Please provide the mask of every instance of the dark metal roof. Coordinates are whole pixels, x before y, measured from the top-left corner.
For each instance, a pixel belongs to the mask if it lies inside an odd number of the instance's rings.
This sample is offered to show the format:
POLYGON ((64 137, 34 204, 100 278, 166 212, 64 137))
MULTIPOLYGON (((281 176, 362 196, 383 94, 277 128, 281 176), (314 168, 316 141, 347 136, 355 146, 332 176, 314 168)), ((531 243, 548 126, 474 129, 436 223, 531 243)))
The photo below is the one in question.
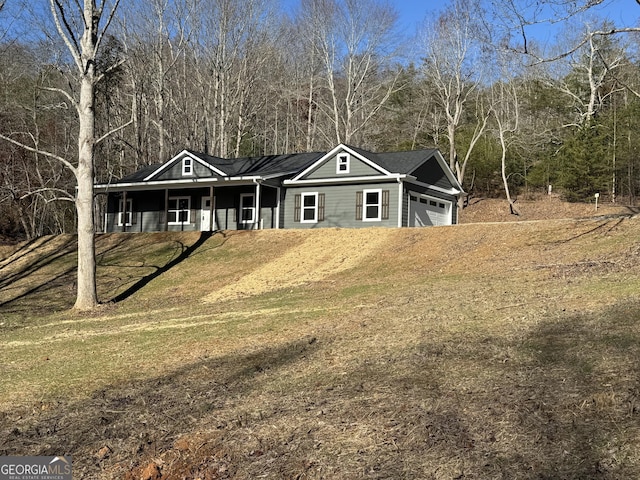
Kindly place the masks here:
MULTIPOLYGON (((291 175, 301 172, 322 158, 328 152, 317 152, 261 156, 232 159, 217 157, 198 152, 187 150, 188 153, 223 172, 229 177, 250 176, 273 177, 291 175)), ((436 154, 437 149, 431 149, 383 153, 374 153, 356 147, 348 146, 352 150, 375 163, 391 173, 410 174, 430 159, 436 154)), ((147 178, 163 166, 163 164, 155 164, 142 167, 137 171, 124 177, 116 183, 142 183, 147 178)))
POLYGON ((125 176, 116 183, 126 183, 141 182, 148 176, 161 167, 162 164, 154 164, 145 166, 133 173, 125 176))
POLYGON ((409 151, 388 152, 382 153, 375 153, 350 146, 348 147, 367 158, 391 173, 406 174, 410 174, 417 168, 435 155, 438 149, 428 149, 409 151))

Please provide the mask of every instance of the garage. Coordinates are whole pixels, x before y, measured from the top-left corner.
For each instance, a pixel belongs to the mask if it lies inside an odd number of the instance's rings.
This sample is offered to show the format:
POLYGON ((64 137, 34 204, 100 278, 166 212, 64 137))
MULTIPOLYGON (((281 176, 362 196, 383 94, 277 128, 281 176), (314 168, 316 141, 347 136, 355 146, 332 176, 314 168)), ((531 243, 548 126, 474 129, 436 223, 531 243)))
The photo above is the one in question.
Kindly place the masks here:
POLYGON ((452 203, 448 201, 411 192, 410 195, 409 221, 409 226, 414 227, 431 226, 448 225, 452 225, 452 203))

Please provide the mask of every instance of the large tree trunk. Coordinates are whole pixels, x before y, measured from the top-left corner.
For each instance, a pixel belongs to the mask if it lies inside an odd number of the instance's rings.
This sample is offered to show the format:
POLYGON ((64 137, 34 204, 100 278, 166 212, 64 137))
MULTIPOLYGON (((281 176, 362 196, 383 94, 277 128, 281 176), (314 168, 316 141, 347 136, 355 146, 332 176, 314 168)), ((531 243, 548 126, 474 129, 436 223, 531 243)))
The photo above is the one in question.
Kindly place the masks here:
POLYGON ((92 27, 86 29, 81 41, 82 62, 85 67, 80 80, 80 96, 78 104, 79 131, 78 138, 77 195, 76 199, 78 247, 77 295, 74 307, 83 310, 93 309, 98 303, 96 281, 95 244, 94 235, 95 231, 93 206, 94 194, 95 107, 95 75, 96 39, 97 21, 94 13, 94 8, 90 2, 85 1, 84 15, 86 24, 92 27))

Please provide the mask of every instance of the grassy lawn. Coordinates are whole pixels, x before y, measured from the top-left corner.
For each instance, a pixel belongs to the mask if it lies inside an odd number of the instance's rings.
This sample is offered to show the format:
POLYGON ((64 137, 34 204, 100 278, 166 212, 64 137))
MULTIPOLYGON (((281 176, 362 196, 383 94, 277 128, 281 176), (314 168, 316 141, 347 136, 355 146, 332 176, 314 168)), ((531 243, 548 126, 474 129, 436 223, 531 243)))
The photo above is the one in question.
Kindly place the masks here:
POLYGON ((73 236, 50 237, 1 251, 0 264, 0 455, 72 454, 77 478, 377 478, 607 478, 640 478, 640 221, 630 217, 398 230, 344 230, 233 232, 206 237, 199 234, 100 235, 97 242, 100 308, 87 316, 69 310, 74 300, 75 241, 73 236))

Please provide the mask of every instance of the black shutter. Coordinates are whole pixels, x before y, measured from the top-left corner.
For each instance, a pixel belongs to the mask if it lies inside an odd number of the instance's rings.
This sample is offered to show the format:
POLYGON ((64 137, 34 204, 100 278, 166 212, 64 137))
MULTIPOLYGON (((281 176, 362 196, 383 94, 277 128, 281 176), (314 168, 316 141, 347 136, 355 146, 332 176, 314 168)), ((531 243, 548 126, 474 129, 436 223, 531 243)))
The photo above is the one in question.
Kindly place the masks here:
POLYGON ((294 222, 300 222, 301 218, 301 194, 296 194, 294 197, 294 222))
POLYGON ((363 191, 357 191, 356 194, 356 220, 362 220, 363 216, 363 191))
POLYGON ((317 221, 319 222, 324 221, 325 213, 325 194, 321 192, 318 196, 318 217, 317 221))
POLYGON ((385 220, 389 219, 389 190, 383 190, 382 193, 382 208, 381 217, 384 221, 385 220))

